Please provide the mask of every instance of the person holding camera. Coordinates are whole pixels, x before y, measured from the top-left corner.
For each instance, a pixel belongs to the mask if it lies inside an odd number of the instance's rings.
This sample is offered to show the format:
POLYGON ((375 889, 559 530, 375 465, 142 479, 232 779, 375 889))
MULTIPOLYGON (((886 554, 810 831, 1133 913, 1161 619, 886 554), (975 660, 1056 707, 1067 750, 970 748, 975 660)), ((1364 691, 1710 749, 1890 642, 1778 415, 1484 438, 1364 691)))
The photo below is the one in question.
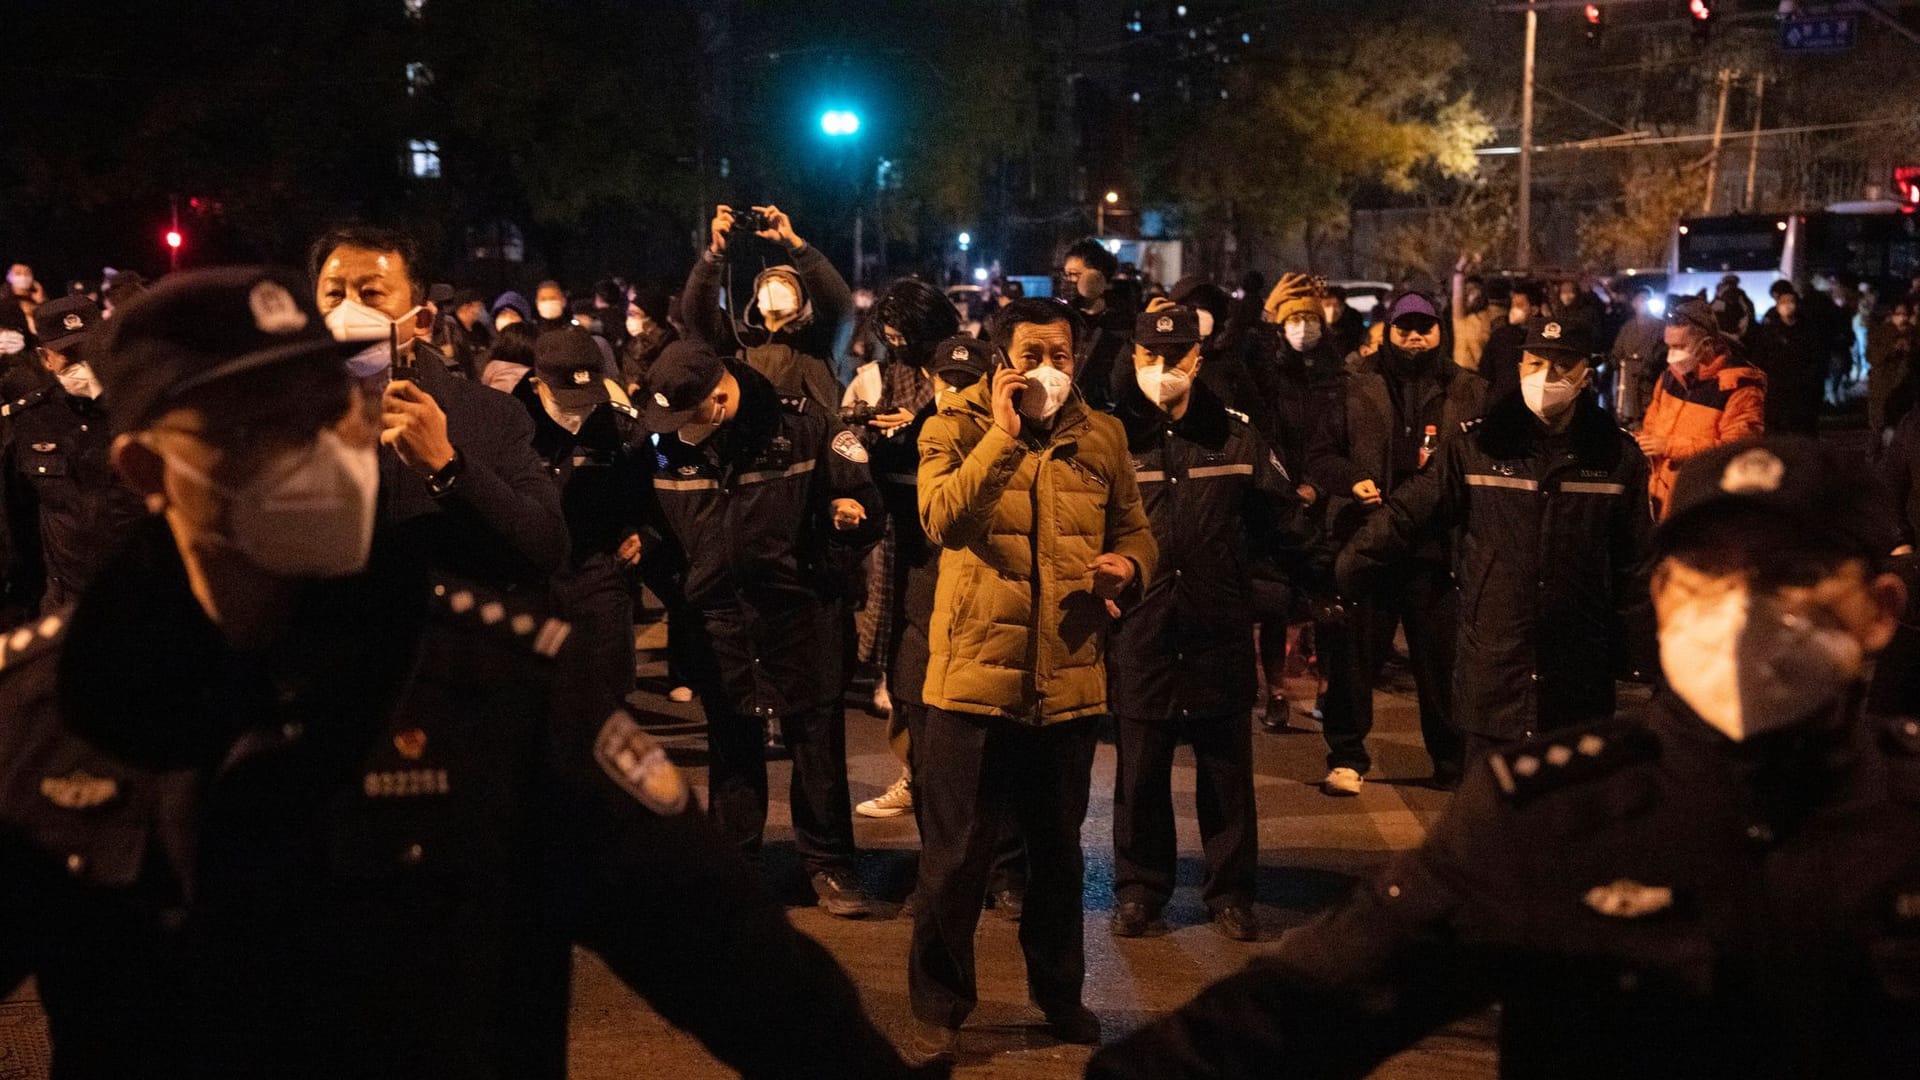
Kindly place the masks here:
POLYGON ((725 355, 738 350, 748 365, 768 379, 782 397, 805 398, 825 415, 837 413, 842 393, 829 362, 840 325, 853 312, 852 292, 826 256, 795 235, 789 215, 771 205, 741 210, 719 205, 710 226, 710 245, 691 270, 682 297, 690 334, 725 355), (764 267, 756 276, 742 316, 745 335, 718 301, 724 265, 770 249, 788 261, 764 267))

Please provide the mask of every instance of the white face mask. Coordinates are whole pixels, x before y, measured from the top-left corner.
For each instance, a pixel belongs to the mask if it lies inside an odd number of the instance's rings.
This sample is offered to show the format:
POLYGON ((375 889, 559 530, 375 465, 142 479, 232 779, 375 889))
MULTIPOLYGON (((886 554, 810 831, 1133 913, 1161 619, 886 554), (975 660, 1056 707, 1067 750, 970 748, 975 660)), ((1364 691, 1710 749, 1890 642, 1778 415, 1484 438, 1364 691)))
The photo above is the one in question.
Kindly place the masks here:
POLYGON ((383 312, 348 298, 326 315, 324 321, 335 339, 342 342, 387 342, 396 325, 399 329, 399 341, 404 344, 415 336, 410 324, 420 309, 417 305, 398 318, 391 318, 383 312))
POLYGON ((1734 741, 1800 723, 1834 703, 1862 673, 1865 661, 1863 646, 1851 634, 1782 608, 1772 597, 1753 598, 1745 587, 1735 587, 1718 594, 1692 600, 1669 614, 1659 633, 1661 664, 1675 693, 1704 721, 1734 741))
POLYGON ((175 457, 161 452, 172 471, 224 497, 227 507, 227 522, 219 539, 264 571, 287 578, 325 578, 351 576, 365 569, 372 541, 379 476, 378 460, 374 447, 353 448, 329 430, 320 432, 314 443, 281 456, 253 474, 239 490, 225 487, 175 457))
POLYGON ((1697 366, 1697 359, 1688 349, 1669 347, 1667 362, 1671 370, 1677 375, 1683 376, 1691 374, 1697 366))
POLYGON ((1519 305, 1511 305, 1508 311, 1508 321, 1510 325, 1524 325, 1531 313, 1524 307, 1519 305))
POLYGON ((1021 414, 1031 419, 1043 422, 1053 417, 1064 405, 1072 389, 1072 378, 1060 369, 1042 365, 1024 373, 1031 385, 1022 392, 1019 408, 1021 414))
POLYGON ((25 350, 25 337, 18 331, 9 329, 0 331, 0 357, 19 353, 25 350))
POLYGON ((633 315, 627 317, 625 324, 627 332, 630 337, 637 337, 643 334, 646 328, 646 320, 641 316, 633 315))
POLYGON ((1574 404, 1585 382, 1573 383, 1554 378, 1550 367, 1522 377, 1520 381, 1523 400, 1527 407, 1544 422, 1551 423, 1574 404))
POLYGON ((536 309, 541 318, 550 321, 559 319, 565 312, 565 300, 542 300, 537 302, 536 309))
POLYGON ((508 326, 520 321, 516 314, 503 311, 494 317, 494 327, 497 332, 503 330, 508 326))
POLYGON ((1319 320, 1307 317, 1295 316, 1289 318, 1283 325, 1283 333, 1290 347, 1298 352, 1304 352, 1316 347, 1323 335, 1323 329, 1319 320))
POLYGON ((1192 375, 1177 368, 1169 368, 1161 361, 1136 369, 1136 382, 1149 400, 1162 407, 1173 405, 1186 398, 1192 388, 1192 375))
POLYGON ((57 376, 65 392, 72 396, 90 399, 98 399, 102 390, 88 363, 73 363, 57 376))
POLYGON ((16 293, 25 293, 29 291, 33 283, 33 279, 30 275, 10 274, 7 279, 10 286, 16 293))
POLYGON ((796 313, 800 305, 798 292, 787 282, 776 277, 763 283, 757 293, 758 308, 765 314, 783 317, 796 313))
POLYGON ((718 429, 720 425, 716 423, 689 423, 682 426, 678 431, 678 437, 684 444, 697 446, 708 440, 718 429))

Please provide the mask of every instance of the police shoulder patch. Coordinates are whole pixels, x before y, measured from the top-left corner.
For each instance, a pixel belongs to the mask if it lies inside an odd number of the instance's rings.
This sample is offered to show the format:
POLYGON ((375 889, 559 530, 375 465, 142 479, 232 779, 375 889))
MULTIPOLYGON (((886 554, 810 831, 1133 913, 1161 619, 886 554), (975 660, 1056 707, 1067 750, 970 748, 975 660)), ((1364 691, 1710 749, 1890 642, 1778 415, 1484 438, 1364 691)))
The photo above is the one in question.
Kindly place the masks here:
POLYGON ((595 740, 594 757, 608 777, 649 810, 663 817, 676 816, 686 809, 690 798, 689 788, 680 772, 668 759, 664 746, 641 729, 625 710, 615 710, 602 725, 595 740))
POLYGON ((831 447, 835 453, 855 463, 866 464, 869 460, 869 453, 857 435, 851 431, 842 430, 833 437, 831 447))
POLYGON ((0 406, 0 417, 5 417, 25 411, 51 400, 51 388, 43 388, 18 398, 11 402, 0 406))
POLYGON ((65 635, 71 612, 70 608, 43 617, 0 634, 0 675, 22 668, 34 657, 48 653, 65 635))
POLYGON ((1488 763, 1499 790, 1511 802, 1524 803, 1543 794, 1603 777, 1635 764, 1655 760, 1659 755, 1659 739, 1641 723, 1617 719, 1577 727, 1528 740, 1489 755, 1488 763))

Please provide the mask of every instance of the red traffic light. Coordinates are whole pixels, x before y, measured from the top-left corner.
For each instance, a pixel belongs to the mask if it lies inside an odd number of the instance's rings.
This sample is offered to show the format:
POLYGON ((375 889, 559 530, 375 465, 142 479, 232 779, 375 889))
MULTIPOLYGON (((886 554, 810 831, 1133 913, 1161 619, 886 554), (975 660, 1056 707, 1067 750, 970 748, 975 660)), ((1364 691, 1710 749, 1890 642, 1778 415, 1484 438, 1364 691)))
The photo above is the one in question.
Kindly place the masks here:
POLYGON ((1690 0, 1689 7, 1689 13, 1694 19, 1703 21, 1712 18, 1712 7, 1708 0, 1690 0))
POLYGON ((168 230, 165 235, 165 243, 171 249, 177 249, 181 247, 183 242, 183 234, 177 230, 168 230))
POLYGON ((1598 5, 1594 4, 1587 4, 1584 9, 1585 18, 1588 23, 1594 26, 1598 26, 1602 20, 1602 12, 1598 5))

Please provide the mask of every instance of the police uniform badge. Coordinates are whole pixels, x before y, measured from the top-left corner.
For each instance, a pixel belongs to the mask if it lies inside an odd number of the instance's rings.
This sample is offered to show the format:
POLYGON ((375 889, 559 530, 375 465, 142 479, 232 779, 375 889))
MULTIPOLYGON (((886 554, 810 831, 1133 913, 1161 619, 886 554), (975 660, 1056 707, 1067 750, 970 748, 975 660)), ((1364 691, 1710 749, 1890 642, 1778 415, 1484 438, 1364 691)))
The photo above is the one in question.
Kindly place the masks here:
POLYGON ((608 777, 648 809, 661 816, 676 816, 685 809, 690 797, 689 788, 679 771, 668 759, 664 747, 649 735, 623 710, 616 710, 604 722, 595 740, 594 757, 608 777))
POLYGON ((1156 331, 1160 333, 1170 333, 1174 330, 1175 320, 1170 316, 1161 316, 1156 322, 1156 331))
POLYGON ((1779 457, 1764 448, 1753 448, 1734 457, 1724 468, 1720 482, 1721 489, 1729 494, 1770 493, 1779 489, 1786 468, 1779 457))
POLYGON ((56 806, 71 810, 87 810, 105 805, 118 795, 119 785, 114 779, 94 776, 81 769, 64 776, 48 776, 41 779, 39 789, 43 797, 56 806))
POLYGON ((1545 340, 1553 341, 1559 339, 1562 334, 1562 328, 1558 322, 1548 322, 1541 328, 1541 337, 1545 340))
POLYGON ((275 281, 264 280, 255 285, 249 293, 249 307, 259 331, 272 334, 284 334, 296 332, 305 328, 309 320, 288 291, 275 281))
POLYGON ((584 368, 574 370, 571 376, 571 381, 575 387, 584 387, 591 386, 593 382, 593 371, 584 368))
POLYGON ((833 451, 845 458, 856 463, 865 464, 869 462, 869 454, 857 435, 850 431, 843 430, 834 436, 831 445, 833 451))
POLYGON ((1623 878, 1606 885, 1591 888, 1583 895, 1583 903, 1597 913, 1611 918, 1638 919, 1671 908, 1674 902, 1673 890, 1665 886, 1651 886, 1623 878))
POLYGON ((68 313, 63 320, 63 326, 66 331, 76 331, 81 330, 84 326, 84 320, 82 316, 77 313, 68 313))
POLYGON ((955 361, 964 362, 969 359, 969 350, 964 346, 956 346, 950 354, 950 358, 955 361))

